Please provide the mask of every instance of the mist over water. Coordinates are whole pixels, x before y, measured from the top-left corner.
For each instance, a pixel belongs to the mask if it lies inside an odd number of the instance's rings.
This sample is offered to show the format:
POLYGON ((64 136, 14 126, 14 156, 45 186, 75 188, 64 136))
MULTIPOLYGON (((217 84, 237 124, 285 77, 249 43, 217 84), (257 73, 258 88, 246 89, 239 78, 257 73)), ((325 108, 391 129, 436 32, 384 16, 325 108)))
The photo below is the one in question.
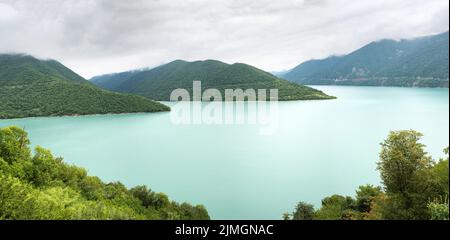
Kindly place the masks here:
MULTIPOLYGON (((96 175, 107 181, 120 181, 129 186, 146 184, 155 191, 166 192, 173 200, 205 205, 213 219, 280 219, 283 212, 292 211, 297 201, 307 201, 319 206, 321 199, 332 194, 353 195, 356 188, 364 184, 379 184, 379 174, 375 169, 381 142, 391 130, 413 129, 424 133, 423 143, 427 145, 428 152, 435 158, 443 156, 442 150, 449 145, 449 89, 437 89, 350 87, 320 86, 316 87, 330 95, 337 96, 337 100, 279 102, 276 113, 277 127, 273 134, 261 135, 261 129, 268 126, 262 122, 238 124, 175 124, 171 119, 171 113, 137 114, 74 117, 38 118, 0 121, 0 127, 15 125, 23 127, 29 132, 32 143, 51 149, 55 155, 64 157, 65 161, 87 168, 92 175, 96 175)), ((202 108, 217 108, 236 103, 202 103, 202 108)), ((232 111, 236 115, 247 115, 256 110, 246 104, 244 112, 232 111)))

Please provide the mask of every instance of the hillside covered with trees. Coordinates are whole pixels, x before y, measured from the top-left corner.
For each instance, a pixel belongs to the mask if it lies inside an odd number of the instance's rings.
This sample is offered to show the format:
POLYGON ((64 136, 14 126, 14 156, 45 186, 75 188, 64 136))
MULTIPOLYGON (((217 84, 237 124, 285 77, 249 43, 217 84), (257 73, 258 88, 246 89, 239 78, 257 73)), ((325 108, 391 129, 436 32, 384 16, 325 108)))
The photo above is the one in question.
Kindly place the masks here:
POLYGON ((347 55, 339 56, 334 56, 320 60, 312 60, 301 64, 282 76, 286 79, 302 84, 315 85, 349 85, 382 86, 425 87, 449 87, 449 31, 438 35, 430 36, 407 40, 383 40, 371 43, 347 55))
POLYGON ((239 63, 230 65, 219 61, 213 60, 190 62, 178 60, 153 69, 137 70, 115 74, 105 75, 92 78, 91 81, 98 86, 108 90, 124 93, 128 93, 135 94, 160 101, 169 101, 172 91, 179 88, 187 89, 192 95, 193 81, 201 81, 203 91, 211 88, 220 90, 224 99, 225 93, 225 89, 253 89, 256 91, 259 89, 267 89, 267 98, 269 98, 269 89, 278 89, 279 93, 279 100, 310 100, 333 99, 334 97, 329 96, 318 90, 281 79, 271 74, 251 66, 239 63))
POLYGON ((419 142, 423 134, 415 131, 400 131, 392 132, 389 136, 381 145, 380 161, 378 163, 378 169, 381 175, 382 187, 378 187, 370 185, 360 186, 356 191, 356 198, 348 196, 334 195, 323 199, 321 207, 316 210, 313 205, 303 202, 299 203, 292 214, 287 213, 283 215, 283 219, 304 220, 449 220, 449 167, 448 148, 444 150, 447 157, 434 162, 425 150, 425 146, 419 142))
POLYGON ((17 118, 47 116, 82 115, 93 114, 124 113, 169 111, 170 109, 164 105, 142 97, 116 93, 100 89, 58 62, 53 60, 40 60, 30 56, 24 55, 5 55, 0 55, 0 119, 9 118, 17 118))
POLYGON ((111 183, 105 183, 97 177, 88 175, 85 169, 64 163, 62 158, 54 157, 49 150, 37 146, 33 155, 29 146, 30 142, 25 131, 16 127, 0 128, 0 219, 9 220, 23 219, 28 220, 92 220, 149 219, 154 220, 158 219, 205 220, 210 218, 206 209, 202 205, 194 206, 187 203, 180 204, 169 200, 168 196, 162 193, 153 192, 147 186, 139 186, 129 189, 119 182, 111 183))

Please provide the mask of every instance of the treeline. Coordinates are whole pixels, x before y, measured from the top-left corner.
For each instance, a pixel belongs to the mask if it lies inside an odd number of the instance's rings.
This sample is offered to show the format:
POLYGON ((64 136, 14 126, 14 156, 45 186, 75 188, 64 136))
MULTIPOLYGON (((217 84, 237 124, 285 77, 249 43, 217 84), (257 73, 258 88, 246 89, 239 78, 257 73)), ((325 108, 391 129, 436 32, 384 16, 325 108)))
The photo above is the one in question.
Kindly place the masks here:
POLYGON ((18 219, 37 220, 65 220, 74 219, 78 220, 99 219, 113 220, 128 219, 150 219, 155 220, 159 219, 170 220, 174 219, 189 220, 206 220, 210 218, 206 209, 202 206, 192 206, 186 203, 180 204, 169 200, 168 196, 162 193, 156 193, 144 186, 138 186, 129 190, 121 182, 111 183, 104 183, 97 177, 88 175, 85 169, 64 163, 62 158, 54 157, 49 150, 37 147, 33 155, 29 146, 30 142, 25 131, 16 127, 0 128, 0 219, 14 220, 18 219))
POLYGON ((406 87, 441 88, 449 88, 449 79, 431 78, 400 77, 390 77, 392 78, 384 77, 371 77, 373 78, 365 77, 367 78, 349 79, 302 79, 302 84, 313 85, 327 85, 350 86, 374 86, 397 87, 406 87))
POLYGON ((378 163, 378 169, 381 175, 382 186, 378 187, 370 185, 360 186, 356 191, 356 197, 336 195, 323 199, 321 207, 316 210, 313 205, 303 202, 299 203, 292 214, 285 213, 282 219, 291 220, 449 220, 449 167, 448 148, 444 150, 447 158, 435 161, 426 153, 424 145, 419 142, 423 134, 412 130, 406 131, 391 132, 387 139, 381 145, 380 159, 378 163))

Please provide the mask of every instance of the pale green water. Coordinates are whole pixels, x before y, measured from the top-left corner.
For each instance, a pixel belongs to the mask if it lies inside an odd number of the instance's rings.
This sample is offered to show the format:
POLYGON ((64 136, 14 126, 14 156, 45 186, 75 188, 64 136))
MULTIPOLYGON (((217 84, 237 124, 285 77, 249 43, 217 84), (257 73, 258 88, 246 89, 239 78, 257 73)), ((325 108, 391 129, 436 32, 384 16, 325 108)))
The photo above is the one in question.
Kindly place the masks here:
POLYGON ((318 87, 340 99, 328 101, 279 102, 279 128, 272 136, 259 135, 260 125, 188 125, 178 126, 171 123, 169 113, 28 119, 0 121, 0 126, 15 125, 25 127, 33 143, 51 149, 56 155, 64 157, 66 161, 89 169, 90 173, 108 181, 120 181, 129 186, 148 184, 153 190, 165 192, 176 201, 204 204, 214 219, 279 219, 284 212, 291 211, 296 203, 301 200, 319 205, 321 199, 335 193, 353 195, 357 186, 368 183, 378 184, 379 176, 376 170, 380 142, 385 138, 390 130, 411 129, 419 130, 425 134, 423 141, 428 147, 428 151, 435 157, 440 157, 443 148, 449 145, 449 89, 430 89, 343 87, 318 87))

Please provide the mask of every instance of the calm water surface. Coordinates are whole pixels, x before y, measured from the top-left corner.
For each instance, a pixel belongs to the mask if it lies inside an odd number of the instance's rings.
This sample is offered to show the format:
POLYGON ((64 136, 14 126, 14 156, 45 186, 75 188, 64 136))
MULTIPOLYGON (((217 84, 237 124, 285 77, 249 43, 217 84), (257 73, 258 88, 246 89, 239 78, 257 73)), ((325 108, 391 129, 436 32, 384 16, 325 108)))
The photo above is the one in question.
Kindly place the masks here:
POLYGON ((321 86, 316 87, 339 98, 331 101, 279 102, 278 129, 271 135, 260 135, 261 126, 248 124, 240 125, 174 125, 168 113, 25 119, 0 121, 0 126, 17 125, 26 128, 34 145, 39 145, 52 150, 55 155, 63 156, 66 161, 89 169, 90 174, 97 175, 106 181, 120 181, 129 186, 146 184, 156 191, 166 192, 173 200, 205 205, 214 219, 280 219, 283 212, 292 211, 297 201, 307 201, 319 206, 321 199, 334 193, 353 195, 356 188, 363 184, 379 184, 379 175, 376 169, 380 143, 391 130, 415 129, 425 134, 423 141, 431 155, 436 158, 442 156, 442 149, 449 145, 449 89, 425 89, 321 86))

